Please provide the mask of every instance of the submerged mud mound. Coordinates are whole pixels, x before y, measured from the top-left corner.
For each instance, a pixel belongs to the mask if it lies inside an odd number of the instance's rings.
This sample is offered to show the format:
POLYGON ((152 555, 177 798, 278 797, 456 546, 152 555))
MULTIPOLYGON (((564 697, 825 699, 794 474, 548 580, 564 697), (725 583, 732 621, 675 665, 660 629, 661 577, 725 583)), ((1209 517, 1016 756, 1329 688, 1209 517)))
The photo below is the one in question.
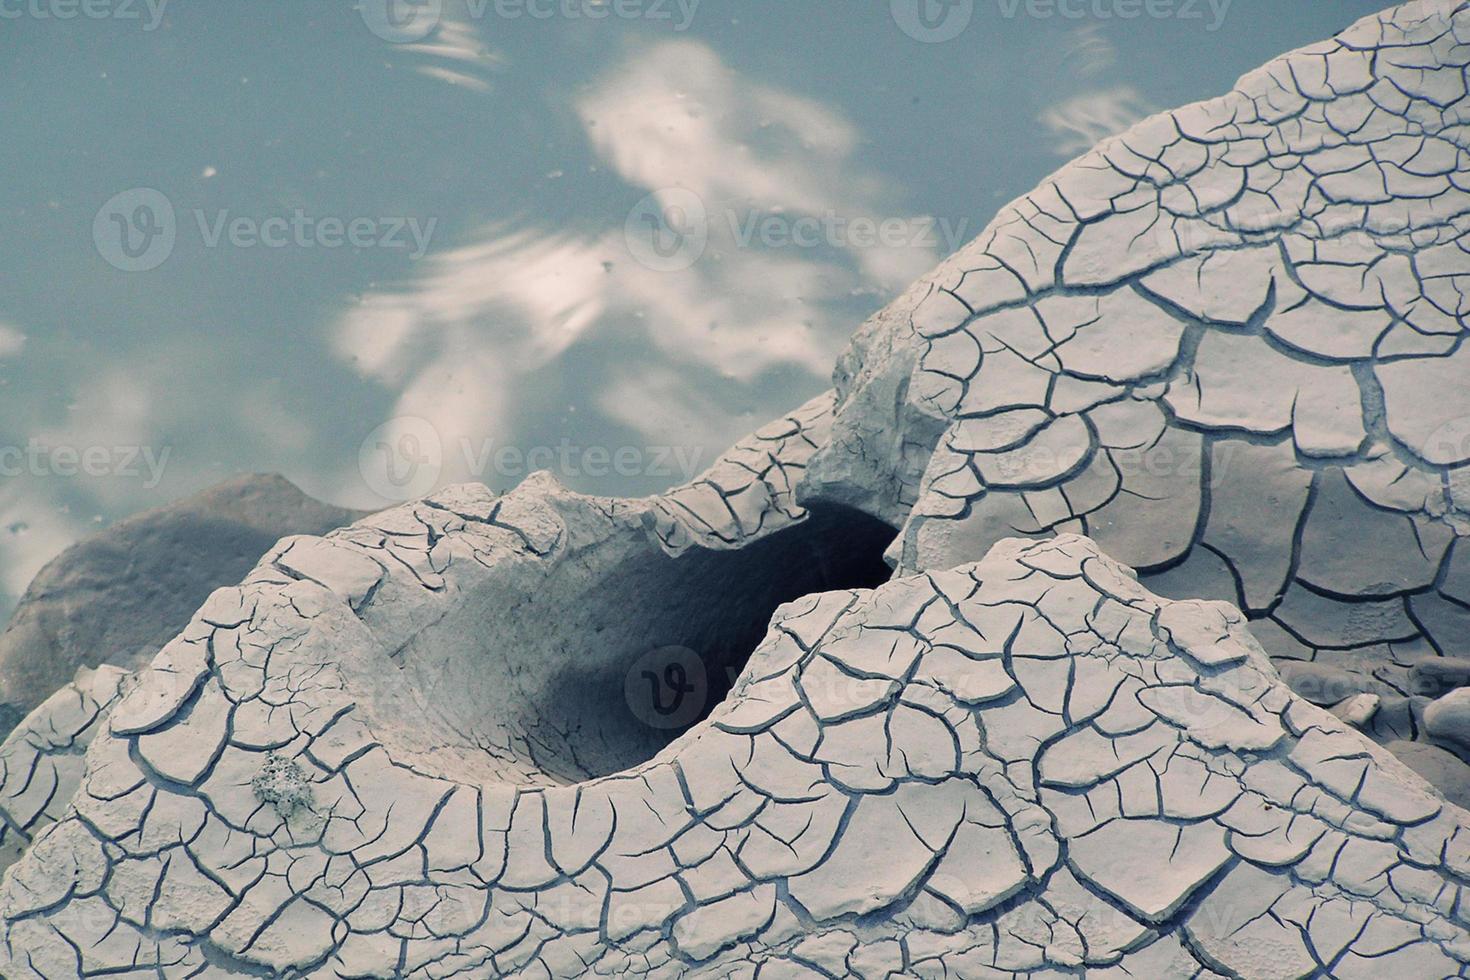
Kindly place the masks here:
POLYGON ((315 501, 279 475, 246 475, 174 503, 124 520, 66 550, 37 574, 0 637, 0 736, 60 687, 70 682, 78 669, 112 665, 131 671, 147 663, 184 625, 214 589, 239 582, 274 542, 288 534, 323 534, 365 515, 315 501))

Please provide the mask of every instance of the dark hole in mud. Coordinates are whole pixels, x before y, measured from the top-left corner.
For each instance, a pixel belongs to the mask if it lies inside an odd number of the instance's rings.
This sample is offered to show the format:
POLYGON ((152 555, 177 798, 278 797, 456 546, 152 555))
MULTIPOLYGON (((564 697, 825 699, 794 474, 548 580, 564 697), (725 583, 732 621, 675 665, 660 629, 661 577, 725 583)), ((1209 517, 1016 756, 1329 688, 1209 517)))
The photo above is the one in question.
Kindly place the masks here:
MULTIPOLYGON (((655 548, 624 561, 600 586, 618 598, 572 632, 594 647, 589 656, 572 655, 550 688, 555 695, 542 703, 541 719, 567 735, 566 750, 575 757, 573 774, 606 775, 640 764, 708 715, 722 701, 767 630, 776 607, 807 594, 851 588, 873 588, 887 581, 892 573, 881 556, 896 534, 893 528, 857 510, 828 505, 812 509, 808 520, 734 551, 693 550, 673 560, 655 548)), ((549 772, 568 768, 548 758, 542 763, 549 772)))
POLYGON ((396 670, 381 682, 394 690, 412 684, 419 710, 405 704, 374 719, 374 729, 385 742, 395 738, 397 757, 457 779, 535 784, 569 783, 625 770, 648 760, 718 706, 764 636, 776 607, 810 593, 880 586, 891 574, 881 556, 896 534, 893 528, 855 509, 819 504, 804 521, 733 551, 694 548, 674 559, 636 522, 608 525, 604 518, 574 517, 612 530, 582 535, 593 540, 562 556, 538 578, 511 572, 493 576, 461 597, 450 614, 423 627, 412 643, 395 655, 396 670))

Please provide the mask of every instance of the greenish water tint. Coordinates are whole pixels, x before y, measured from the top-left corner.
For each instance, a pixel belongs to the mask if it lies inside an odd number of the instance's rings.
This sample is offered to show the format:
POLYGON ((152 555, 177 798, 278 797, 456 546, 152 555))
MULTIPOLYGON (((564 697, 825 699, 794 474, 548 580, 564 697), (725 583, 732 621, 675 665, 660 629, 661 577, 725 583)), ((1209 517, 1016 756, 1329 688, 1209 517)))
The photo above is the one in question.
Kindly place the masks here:
POLYGON ((1149 112, 1218 94, 1270 56, 1334 33, 1380 3, 1256 0, 898 0, 857 4, 663 0, 0 0, 0 169, 0 611, 8 607, 39 564, 91 529, 246 471, 279 471, 317 497, 365 508, 465 478, 510 487, 532 468, 549 468, 575 489, 612 494, 647 493, 691 476, 741 434, 826 388, 831 363, 856 325, 914 277, 980 230, 997 209, 1094 141, 1149 112))

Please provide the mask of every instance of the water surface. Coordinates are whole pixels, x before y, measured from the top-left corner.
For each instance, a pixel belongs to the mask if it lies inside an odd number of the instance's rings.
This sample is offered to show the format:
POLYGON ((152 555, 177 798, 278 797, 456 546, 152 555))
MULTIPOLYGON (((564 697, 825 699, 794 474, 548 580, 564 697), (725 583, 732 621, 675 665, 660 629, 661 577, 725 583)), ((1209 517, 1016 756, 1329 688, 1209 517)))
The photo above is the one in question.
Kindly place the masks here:
POLYGON ((1279 0, 937 0, 847 3, 663 0, 445 0, 416 7, 404 0, 0 0, 0 230, 0 611, 6 610, 40 564, 92 529, 246 471, 280 471, 316 497, 367 508, 464 478, 510 487, 531 467, 549 468, 574 489, 611 494, 651 493, 701 469, 736 437, 827 388, 831 363, 856 325, 935 261, 981 230, 999 207, 1102 136, 1150 112, 1226 92, 1236 77, 1280 52, 1327 36, 1382 5, 1366 0, 1282 4, 1279 0))

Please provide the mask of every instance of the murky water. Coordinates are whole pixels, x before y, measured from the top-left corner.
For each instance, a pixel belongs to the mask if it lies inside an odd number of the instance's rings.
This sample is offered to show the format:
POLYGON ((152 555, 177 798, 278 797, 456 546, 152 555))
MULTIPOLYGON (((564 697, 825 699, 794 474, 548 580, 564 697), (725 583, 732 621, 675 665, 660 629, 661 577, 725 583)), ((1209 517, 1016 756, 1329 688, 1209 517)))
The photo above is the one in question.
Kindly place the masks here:
POLYGON ((532 468, 549 468, 575 489, 616 494, 648 493, 695 473, 737 436, 826 388, 831 362, 861 318, 983 226, 999 207, 1094 141, 1151 111, 1218 94, 1269 56, 1328 35, 1382 5, 1370 0, 904 0, 837 3, 706 0, 0 0, 0 231, 0 610, 7 608, 39 565, 88 530, 244 471, 279 471, 318 497, 365 508, 470 477, 509 487, 532 468))

